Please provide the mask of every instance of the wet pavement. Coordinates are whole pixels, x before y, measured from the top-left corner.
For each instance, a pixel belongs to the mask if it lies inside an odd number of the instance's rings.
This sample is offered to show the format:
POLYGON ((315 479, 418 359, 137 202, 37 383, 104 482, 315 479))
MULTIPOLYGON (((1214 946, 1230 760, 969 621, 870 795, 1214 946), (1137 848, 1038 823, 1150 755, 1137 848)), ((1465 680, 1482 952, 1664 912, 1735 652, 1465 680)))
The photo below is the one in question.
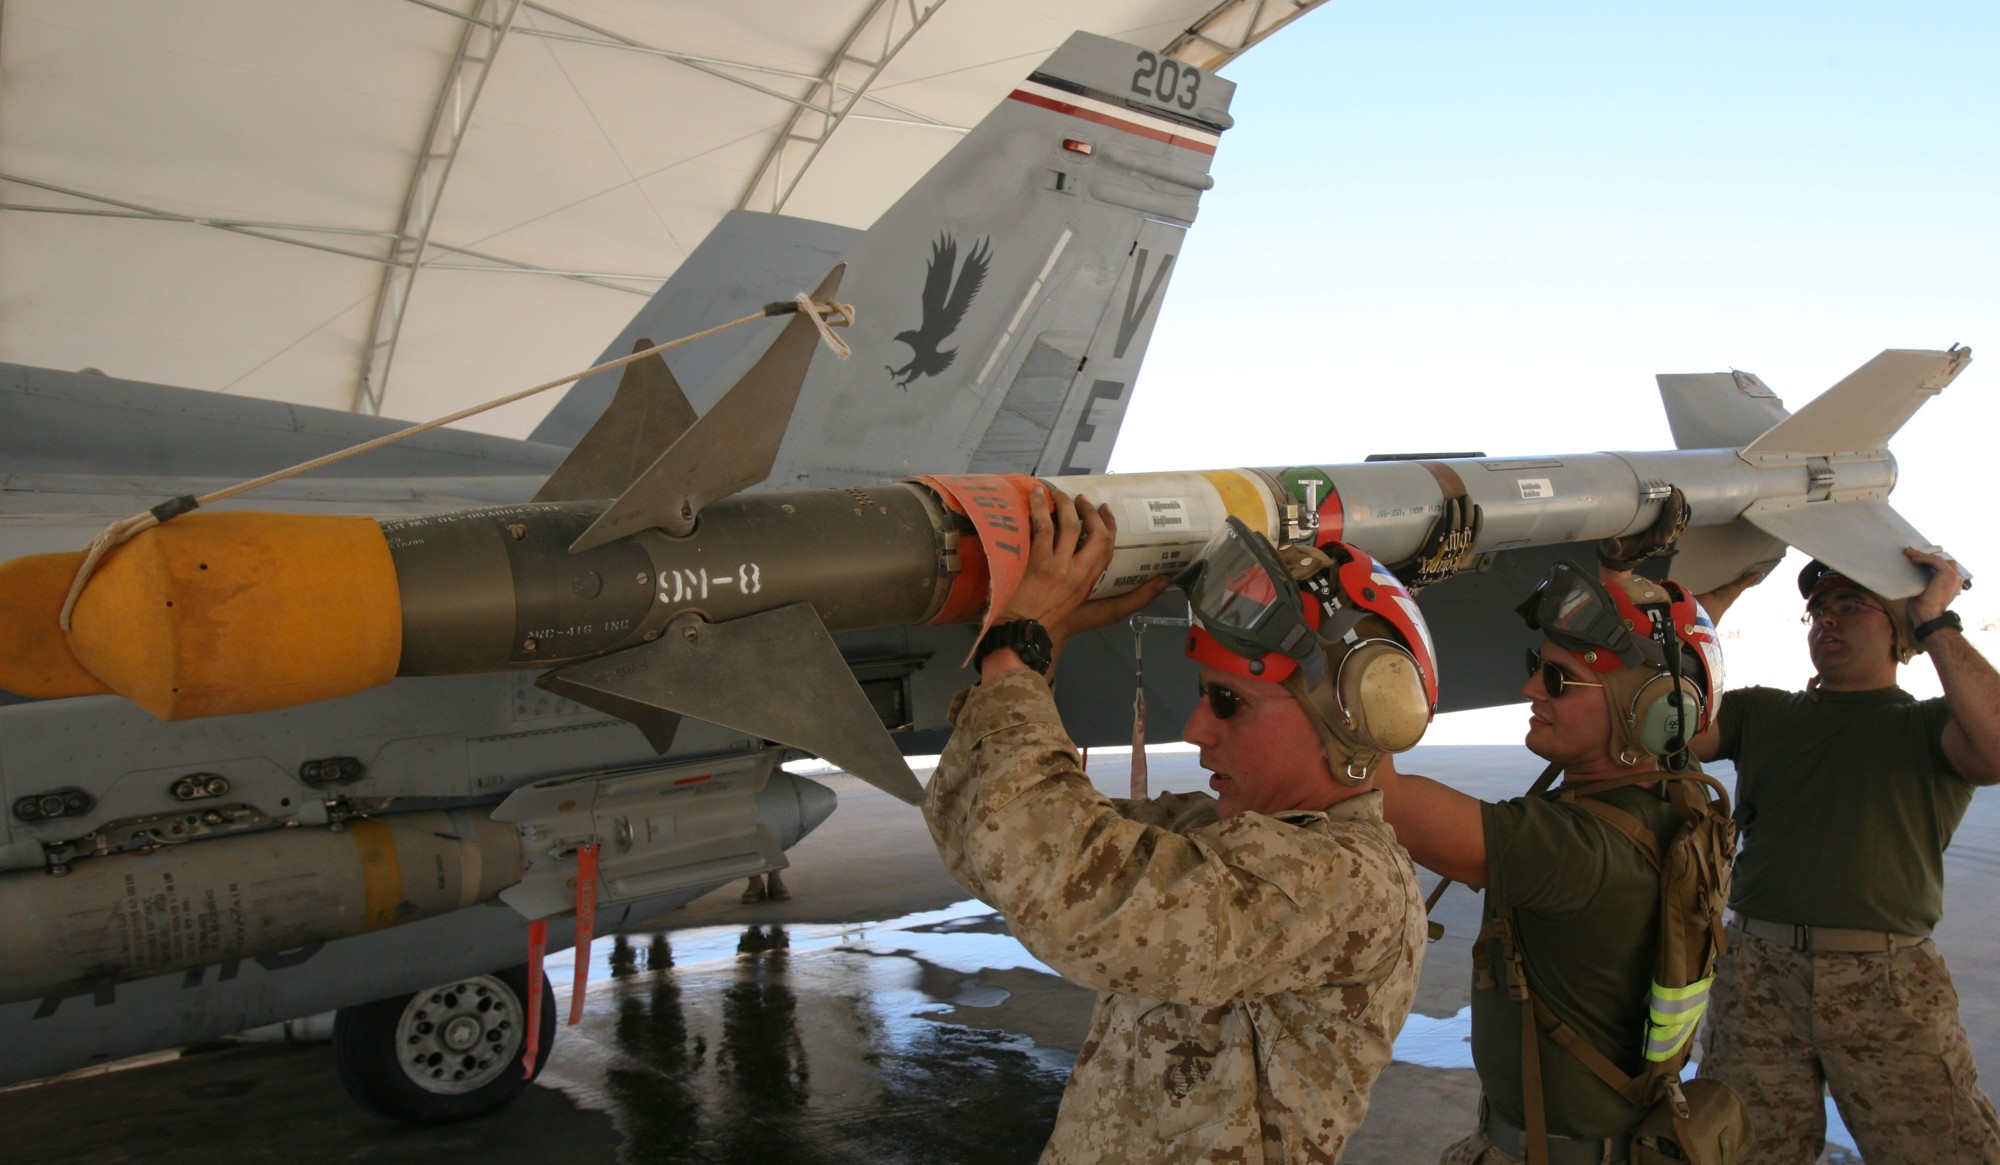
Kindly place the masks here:
MULTIPOLYGON (((790 855, 792 900, 741 904, 738 883, 662 919, 663 930, 600 940, 591 951, 584 1022, 563 1029, 540 1083, 508 1110, 481 1121, 420 1131, 384 1124, 347 1102, 326 1044, 225 1045, 139 1068, 0 1093, 0 1125, 9 1129, 7 1158, 66 1163, 273 1161, 427 1162, 476 1156, 483 1162, 758 1162, 1033 1162, 1045 1140, 1093 1002, 1090 993, 1058 978, 1009 937, 1003 921, 946 878, 918 814, 854 780, 832 777, 843 807, 790 855)), ((1454 889, 1438 912, 1448 936, 1430 948, 1416 1007, 1344 1162, 1428 1162, 1469 1128, 1478 1092, 1465 1041, 1470 937, 1476 928, 1477 896, 1454 889)), ((1967 1026, 1991 1093, 2000 1055, 2000 945, 1979 909, 2000 887, 2000 796, 1978 796, 1947 859, 1947 915, 1938 937, 1957 978, 1967 1026)), ((1540 767, 1517 748, 1420 748, 1405 768, 1434 773, 1482 797, 1512 796, 1540 767)), ((1187 754, 1153 755, 1154 790, 1200 788, 1202 777, 1187 754)), ((1124 791, 1124 756, 1092 773, 1107 793, 1124 791)), ((568 954, 549 961, 557 996, 566 1000, 575 964, 568 954)), ((1826 1161, 1859 1159, 1834 1149, 1826 1161)))

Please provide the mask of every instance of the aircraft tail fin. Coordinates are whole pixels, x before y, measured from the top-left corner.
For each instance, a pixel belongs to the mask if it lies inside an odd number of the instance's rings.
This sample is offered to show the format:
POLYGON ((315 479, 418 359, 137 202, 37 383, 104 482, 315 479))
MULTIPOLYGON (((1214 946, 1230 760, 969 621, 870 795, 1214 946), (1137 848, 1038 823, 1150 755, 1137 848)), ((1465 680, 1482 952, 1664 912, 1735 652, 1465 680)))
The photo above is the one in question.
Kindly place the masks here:
POLYGON ((1186 230, 1195 217, 1234 88, 1233 83, 1130 45, 1078 32, 1026 78, 920 181, 886 211, 846 255, 857 318, 847 337, 856 355, 842 364, 823 356, 814 363, 784 455, 793 480, 833 486, 918 473, 1098 473, 1105 467, 1186 230))
MULTIPOLYGON (((1234 84, 1153 52, 1079 32, 1021 82, 863 234, 783 216, 738 212, 727 217, 613 344, 609 357, 629 352, 637 338, 682 336, 809 288, 839 258, 848 268, 842 298, 857 309, 844 337, 854 356, 815 355, 770 478, 771 486, 852 485, 923 473, 1096 473, 1104 470, 1185 234, 1193 220, 1233 93, 1234 84)), ((730 332, 668 354, 695 411, 705 412, 724 396, 751 349, 767 345, 776 324, 730 332)), ((608 408, 617 377, 607 372, 578 384, 533 434, 536 441, 574 445, 608 408)))

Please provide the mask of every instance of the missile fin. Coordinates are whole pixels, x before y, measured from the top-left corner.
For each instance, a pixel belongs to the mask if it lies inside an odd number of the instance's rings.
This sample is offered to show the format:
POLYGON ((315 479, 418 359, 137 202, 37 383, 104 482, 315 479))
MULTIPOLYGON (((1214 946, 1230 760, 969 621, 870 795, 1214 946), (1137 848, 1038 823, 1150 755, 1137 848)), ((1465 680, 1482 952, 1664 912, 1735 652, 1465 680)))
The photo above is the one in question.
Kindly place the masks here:
POLYGON ((657 753, 664 755, 671 747, 682 717, 677 713, 594 686, 566 678, 565 673, 572 669, 564 668, 547 672, 535 679, 536 686, 557 695, 627 721, 639 729, 657 753))
MULTIPOLYGON (((568 456, 534 496, 534 502, 589 500, 616 497, 696 422, 696 413, 664 359, 658 354, 625 366, 612 403, 573 448, 568 456)), ((638 352, 655 346, 653 339, 637 338, 631 351, 638 352)))
POLYGON ((1971 358, 1970 348, 1955 347, 1947 351, 1887 349, 1740 450, 1742 458, 1752 462, 1849 453, 1885 453, 1888 441, 1920 406, 1954 380, 1971 358))
POLYGON ((1881 498, 1858 498, 1838 501, 1807 502, 1763 500, 1751 505, 1743 515, 1748 522, 1828 565, 1885 598, 1896 599, 1917 595, 1925 588, 1927 577, 1901 553, 1906 546, 1935 552, 1936 548, 1881 498))
MULTIPOLYGON (((642 473, 571 547, 573 551, 586 550, 655 526, 677 536, 688 533, 703 506, 765 480, 774 465, 807 371, 820 342, 813 318, 796 313, 746 374, 642 473)), ((836 264, 810 296, 822 304, 837 293, 845 265, 836 264)))
POLYGON ((622 716, 615 707, 660 709, 805 750, 913 805, 921 801, 923 792, 822 622, 808 604, 796 604, 721 623, 677 620, 658 641, 560 669, 548 678, 564 686, 549 689, 622 716))
POLYGON ((1676 446, 1681 449, 1738 448, 1748 445, 1790 415, 1779 398, 1754 374, 1737 371, 1705 374, 1658 374, 1656 379, 1676 446))
POLYGON ((1746 571, 1757 570, 1769 576, 1783 558, 1787 549, 1785 542, 1768 534, 1749 522, 1737 520, 1719 524, 1690 526, 1677 541, 1668 575, 1700 595, 1741 577, 1746 571))

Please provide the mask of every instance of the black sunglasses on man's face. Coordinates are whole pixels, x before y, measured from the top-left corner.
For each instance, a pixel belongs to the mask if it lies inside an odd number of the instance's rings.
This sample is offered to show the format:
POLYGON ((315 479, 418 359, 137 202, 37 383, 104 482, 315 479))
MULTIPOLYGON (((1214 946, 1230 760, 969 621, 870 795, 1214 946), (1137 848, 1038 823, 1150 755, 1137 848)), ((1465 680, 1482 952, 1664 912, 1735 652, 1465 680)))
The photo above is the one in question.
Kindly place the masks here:
POLYGON ((1561 698, 1567 687, 1579 687, 1602 688, 1603 684, 1579 680, 1569 676, 1557 664, 1544 660, 1538 649, 1529 648, 1526 657, 1528 675, 1532 676, 1539 672, 1544 686, 1551 699, 1561 698))

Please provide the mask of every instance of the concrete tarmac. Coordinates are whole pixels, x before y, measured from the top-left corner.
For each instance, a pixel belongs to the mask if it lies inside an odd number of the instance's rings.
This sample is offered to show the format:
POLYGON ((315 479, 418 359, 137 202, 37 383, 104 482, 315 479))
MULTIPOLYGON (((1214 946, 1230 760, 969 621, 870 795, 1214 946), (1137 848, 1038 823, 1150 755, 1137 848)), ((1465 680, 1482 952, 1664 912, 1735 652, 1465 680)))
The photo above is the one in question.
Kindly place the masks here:
MULTIPOLYGON (((1008 936, 1004 922, 947 878, 918 813, 850 777, 822 777, 842 798, 834 817, 790 852, 789 902, 740 903, 741 883, 723 888, 660 921, 661 930, 598 940, 591 953, 584 1023, 561 1029, 546 1072, 520 1101, 492 1118, 434 1129, 408 1129, 377 1120, 352 1104, 337 1081, 328 1044, 227 1044, 154 1059, 149 1065, 0 1092, 0 1126, 8 1129, 6 1158, 45 1165, 238 1161, 417 1163, 476 1158, 483 1163, 874 1162, 1032 1163, 1045 1140, 1091 1009, 1092 994, 1053 975, 1008 936)), ((1471 1127, 1478 1091, 1465 1039, 1471 939, 1477 928, 1478 895, 1454 888, 1437 911, 1447 936, 1429 948, 1416 1007, 1344 1160, 1353 1164, 1429 1162, 1471 1127)), ((1937 939, 1952 966, 1977 1061, 2000 1074, 2000 955, 1986 907, 2000 887, 2000 794, 1979 795, 1946 856, 1947 908, 1937 939)), ((1402 763, 1488 799, 1519 794, 1542 765, 1519 747, 1426 747, 1402 763)), ((1152 754, 1152 791, 1202 789, 1206 780, 1189 753, 1152 754)), ((1108 794, 1125 795, 1129 771, 1124 753, 1099 757, 1091 776, 1108 794)), ((566 1000, 575 963, 568 954, 549 960, 558 997, 566 1000)), ((1834 1124, 1825 1162, 1857 1161, 1834 1124)))

